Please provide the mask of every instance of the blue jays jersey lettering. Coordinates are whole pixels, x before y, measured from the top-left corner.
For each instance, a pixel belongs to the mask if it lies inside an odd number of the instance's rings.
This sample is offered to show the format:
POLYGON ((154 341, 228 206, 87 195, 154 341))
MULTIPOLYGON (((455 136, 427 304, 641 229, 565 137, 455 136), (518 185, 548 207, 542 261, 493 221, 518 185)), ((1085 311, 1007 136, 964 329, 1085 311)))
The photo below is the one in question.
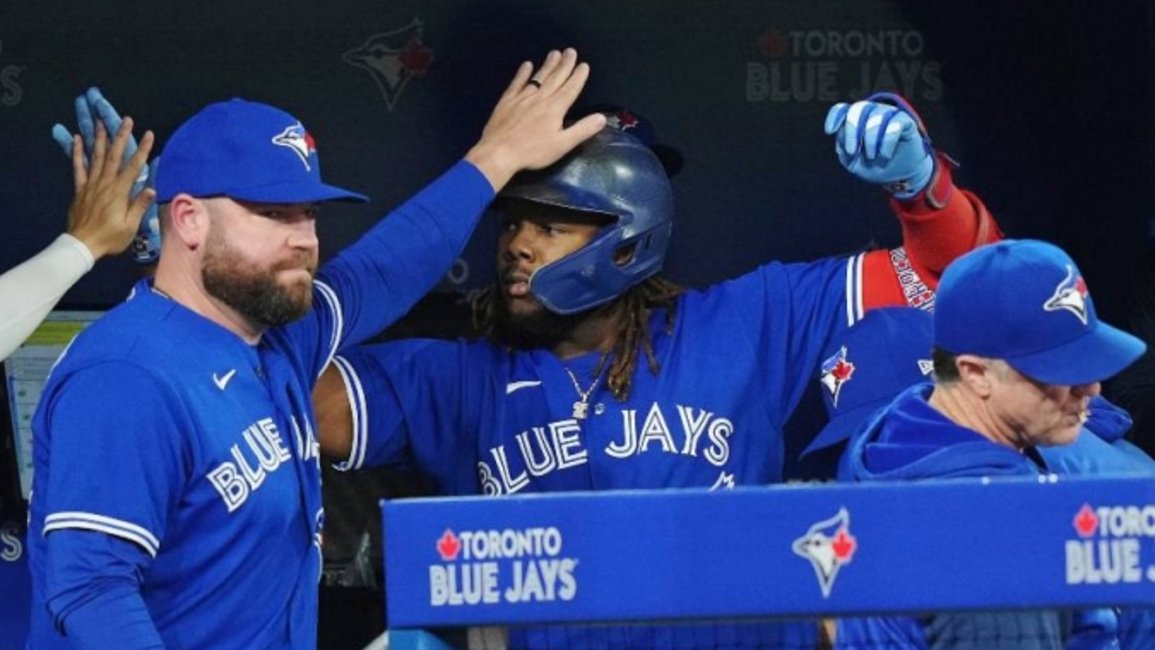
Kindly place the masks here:
POLYGON ((146 281, 136 285, 133 296, 79 336, 51 374, 35 418, 35 472, 29 540, 33 585, 32 648, 70 647, 65 636, 74 590, 93 581, 91 574, 78 575, 70 559, 103 552, 130 565, 125 574, 112 573, 106 581, 132 580, 167 648, 315 648, 322 512, 318 450, 310 393, 316 378, 340 346, 366 339, 402 314, 437 281, 467 238, 493 191, 473 166, 462 162, 323 268, 314 284, 313 307, 299 322, 266 331, 256 346, 153 290, 146 281), (394 248, 408 248, 408 255, 394 255, 394 248))
POLYGON ((640 363, 629 399, 620 402, 600 387, 589 396, 588 418, 575 417, 574 408, 601 363, 599 353, 564 361, 545 350, 512 353, 487 342, 400 341, 343 352, 337 359, 354 409, 354 449, 344 468, 412 461, 443 493, 492 495, 543 491, 691 486, 721 488, 772 482, 780 479, 783 454, 780 430, 831 337, 845 328, 846 260, 825 260, 806 265, 769 264, 752 273, 701 292, 689 292, 679 301, 673 333, 665 334, 665 312, 652 313, 650 326, 661 371, 656 376, 640 363))

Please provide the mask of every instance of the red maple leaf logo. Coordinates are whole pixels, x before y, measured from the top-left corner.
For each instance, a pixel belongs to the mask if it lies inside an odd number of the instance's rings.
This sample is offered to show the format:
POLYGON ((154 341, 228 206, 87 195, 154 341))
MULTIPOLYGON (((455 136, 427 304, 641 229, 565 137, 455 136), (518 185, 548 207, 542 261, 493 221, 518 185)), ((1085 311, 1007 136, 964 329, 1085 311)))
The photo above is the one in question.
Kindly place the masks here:
POLYGON ((840 563, 845 563, 849 561, 855 552, 857 545, 856 538, 849 533, 846 527, 842 527, 838 532, 832 542, 831 547, 834 553, 836 560, 840 563))
POLYGON ((1079 276, 1075 282, 1075 288, 1078 293, 1085 296, 1089 293, 1086 283, 1083 277, 1079 276))
POLYGON ((759 48, 764 55, 771 57, 779 57, 785 54, 788 48, 788 41, 786 36, 781 30, 775 29, 771 29, 762 34, 759 40, 759 48))
POLYGON ((638 123, 637 117, 627 111, 620 111, 616 113, 617 121, 617 129, 624 130, 631 128, 636 127, 638 123))
POLYGON ((849 380, 855 369, 854 365, 844 359, 839 359, 835 366, 831 370, 830 372, 833 377, 841 382, 849 380))
POLYGON ((439 553, 443 561, 452 561, 456 559, 460 551, 461 545, 459 540, 452 530, 447 529, 439 539, 436 545, 439 553))
POLYGON ((427 71, 433 58, 433 51, 415 38, 411 38, 406 44, 399 55, 399 60, 406 71, 415 76, 421 76, 427 71))
POLYGON ((1097 529, 1099 523, 1099 519, 1089 504, 1084 504, 1075 517, 1073 521, 1074 526, 1079 536, 1086 538, 1094 535, 1097 529))

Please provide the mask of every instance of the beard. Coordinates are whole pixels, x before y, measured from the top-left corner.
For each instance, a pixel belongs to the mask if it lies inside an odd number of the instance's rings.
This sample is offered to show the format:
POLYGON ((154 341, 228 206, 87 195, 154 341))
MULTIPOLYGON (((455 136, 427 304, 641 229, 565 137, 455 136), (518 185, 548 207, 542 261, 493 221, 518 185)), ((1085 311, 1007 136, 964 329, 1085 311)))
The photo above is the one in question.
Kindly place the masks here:
POLYGON ((499 283, 494 289, 496 299, 494 306, 494 331, 497 339, 514 348, 524 350, 542 348, 550 349, 569 336, 574 328, 589 317, 590 312, 567 315, 553 313, 535 301, 536 308, 529 312, 515 313, 510 309, 508 296, 502 292, 499 283))
POLYGON ((246 259, 214 230, 208 237, 202 271, 202 280, 208 293, 251 320, 267 327, 279 326, 298 320, 310 309, 312 298, 311 280, 315 267, 315 262, 311 260, 297 260, 278 264, 266 269, 261 269, 246 259), (276 275, 281 270, 303 268, 308 269, 310 282, 283 286, 277 282, 276 275))

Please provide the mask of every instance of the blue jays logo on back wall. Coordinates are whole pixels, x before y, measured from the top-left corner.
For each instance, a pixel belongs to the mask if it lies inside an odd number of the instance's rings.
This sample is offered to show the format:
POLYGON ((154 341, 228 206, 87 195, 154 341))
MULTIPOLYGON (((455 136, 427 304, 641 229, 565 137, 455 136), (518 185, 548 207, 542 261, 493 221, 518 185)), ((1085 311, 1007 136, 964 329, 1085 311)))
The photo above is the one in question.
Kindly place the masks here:
POLYGON ((372 35, 357 47, 346 52, 343 57, 347 63, 363 69, 369 74, 380 90, 388 110, 392 111, 404 89, 413 78, 423 76, 428 70, 434 58, 434 51, 424 43, 424 23, 419 19, 415 19, 402 28, 372 35))
MULTIPOLYGON (((0 167, 0 202, 20 212, 4 222, 0 269, 9 269, 41 248, 62 229, 61 210, 70 188, 69 167, 46 134, 53 121, 70 122, 74 93, 93 83, 101 85, 117 106, 157 133, 160 142, 198 106, 234 95, 292 108, 326 144, 326 173, 373 196, 369 207, 335 206, 331 211, 355 217, 324 225, 324 255, 331 255, 468 149, 513 68, 550 48, 573 44, 594 67, 581 103, 611 102, 629 106, 654 119, 664 137, 686 155, 686 169, 674 182, 679 215, 667 263, 670 278, 695 286, 735 275, 766 259, 802 259, 849 250, 872 240, 885 245, 898 241, 893 219, 877 192, 842 175, 821 129, 826 102, 848 99, 868 86, 903 92, 924 114, 939 146, 962 162, 959 184, 978 190, 1009 232, 1057 240, 1056 225, 1065 222, 1069 239, 1094 222, 1094 233, 1120 233, 1134 220, 1136 236, 1113 247, 1090 245, 1079 259, 1085 273, 1096 275, 1094 255, 1122 265, 1144 240, 1144 192, 1094 192, 1089 188, 1124 187, 1150 169, 1144 129, 1071 132, 1090 154, 1115 157, 1109 166, 1064 160, 1071 140, 1049 137, 1067 119, 1046 109, 1061 103, 1076 110, 1100 105, 1100 94, 1073 95, 1062 81, 1083 52, 1099 51, 1108 58, 1147 46, 1134 10, 1078 11, 1070 5, 1008 11, 984 18, 984 42, 972 39, 978 22, 963 11, 882 0, 844 3, 733 2, 722 9, 689 2, 623 5, 602 0, 548 5, 519 0, 484 6, 467 2, 390 4, 353 0, 339 13, 327 6, 292 1, 276 13, 257 3, 232 3, 207 13, 188 6, 164 15, 46 0, 36 6, 8 2, 0 11, 0 25, 19 25, 0 34, 0 128, 12 135, 0 167), (1037 33, 1066 46, 1070 58, 1032 55, 1037 33), (687 49, 680 27, 695 24, 697 45, 687 49), (1104 205, 1088 220, 1083 192, 1104 205), (154 34, 175 31, 212 37, 157 39, 154 34), (1044 171, 1030 164, 1040 159, 1059 161, 1044 171)), ((136 268, 104 262, 65 302, 110 305, 122 299, 136 268)), ((1127 66, 1103 65, 1095 58, 1096 83, 1133 87, 1144 75, 1127 66)), ((1125 124, 1151 124, 1138 104, 1112 106, 1125 124)))

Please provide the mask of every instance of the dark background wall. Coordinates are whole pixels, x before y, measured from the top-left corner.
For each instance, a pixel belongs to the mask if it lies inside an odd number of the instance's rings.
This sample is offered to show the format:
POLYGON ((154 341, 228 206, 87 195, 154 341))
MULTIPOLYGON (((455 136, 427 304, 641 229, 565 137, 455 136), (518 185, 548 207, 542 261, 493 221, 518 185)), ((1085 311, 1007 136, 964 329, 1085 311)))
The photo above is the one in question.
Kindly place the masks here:
MULTIPOLYGON (((1010 236, 1050 238, 1075 254, 1102 315, 1124 324, 1133 275, 1152 247, 1153 125, 1152 4, 1143 0, 906 1, 892 0, 436 1, 338 0, 307 2, 105 0, 96 4, 49 0, 0 4, 0 271, 15 265, 49 243, 63 227, 71 189, 69 166, 48 135, 53 122, 73 123, 72 98, 89 85, 99 85, 118 108, 158 134, 160 145, 180 122, 207 102, 238 96, 277 104, 301 118, 317 140, 327 180, 371 194, 370 206, 328 206, 319 225, 325 254, 333 253, 462 155, 477 137, 493 103, 522 59, 538 59, 550 48, 574 45, 594 69, 582 103, 623 103, 653 120, 664 142, 682 150, 687 165, 674 182, 678 216, 666 271, 675 280, 697 286, 732 276, 768 259, 801 260, 898 242, 898 229, 879 191, 844 174, 821 127, 828 106, 882 89, 900 92, 922 112, 938 147, 962 162, 958 183, 979 192, 1010 236)), ((363 588, 322 590, 322 647, 358 647, 384 625, 371 567, 380 567, 372 494, 408 492, 414 485, 394 476, 370 475, 345 480, 326 477, 330 515, 326 552, 330 584, 363 588), (372 534, 369 570, 358 547, 366 532, 372 534)), ((137 271, 127 259, 105 262, 65 297, 65 306, 108 307, 122 299, 137 271)), ((494 228, 486 222, 442 289, 478 287, 491 274, 494 228)))
MULTIPOLYGON (((324 251, 333 252, 459 157, 475 139, 491 105, 520 60, 539 57, 550 47, 574 45, 594 69, 583 102, 619 102, 646 114, 688 161, 675 185, 679 216, 668 269, 674 279, 697 285, 737 274, 766 259, 805 259, 895 241, 898 231, 877 191, 848 177, 839 169, 821 125, 828 106, 879 87, 904 93, 921 109, 938 145, 963 163, 959 182, 980 192, 1010 235, 1050 238, 1071 249, 1083 265, 1102 312, 1119 312, 1127 269, 1146 243, 1150 227, 1152 166, 1151 7, 1143 1, 905 2, 878 0, 613 2, 606 0, 532 2, 360 1, 266 3, 229 1, 76 3, 6 3, 0 10, 0 132, 5 135, 0 165, 0 268, 8 268, 45 246, 62 227, 70 193, 69 167, 48 136, 53 121, 72 122, 71 98, 88 85, 100 85, 117 106, 157 133, 161 144, 178 123, 206 102, 238 95, 277 104, 298 115, 315 135, 329 179, 365 191, 375 199, 369 207, 333 206, 321 225, 324 251), (358 50, 375 52, 381 75, 354 63, 358 50)), ((105 265, 68 295, 67 303, 102 306, 117 303, 134 274, 130 264, 120 261, 105 265)), ((491 266, 489 231, 467 254, 466 284, 484 281, 491 266)))

